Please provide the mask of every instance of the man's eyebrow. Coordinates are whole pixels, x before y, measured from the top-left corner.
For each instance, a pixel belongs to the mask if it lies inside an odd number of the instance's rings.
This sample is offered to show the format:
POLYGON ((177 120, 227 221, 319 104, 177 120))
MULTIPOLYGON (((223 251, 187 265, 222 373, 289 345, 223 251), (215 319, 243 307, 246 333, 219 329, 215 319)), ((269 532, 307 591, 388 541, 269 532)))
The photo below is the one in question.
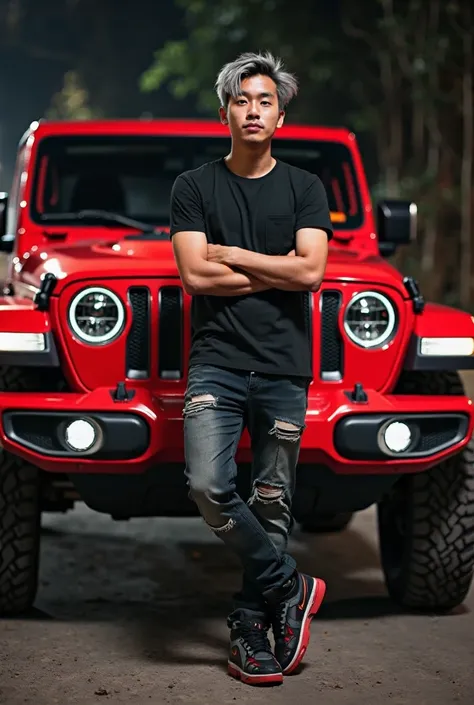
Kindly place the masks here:
MULTIPOLYGON (((273 92, 263 92, 259 94, 258 95, 259 98, 266 97, 275 97, 273 92)), ((242 91, 238 94, 248 98, 251 97, 251 96, 252 95, 245 91, 242 91)))

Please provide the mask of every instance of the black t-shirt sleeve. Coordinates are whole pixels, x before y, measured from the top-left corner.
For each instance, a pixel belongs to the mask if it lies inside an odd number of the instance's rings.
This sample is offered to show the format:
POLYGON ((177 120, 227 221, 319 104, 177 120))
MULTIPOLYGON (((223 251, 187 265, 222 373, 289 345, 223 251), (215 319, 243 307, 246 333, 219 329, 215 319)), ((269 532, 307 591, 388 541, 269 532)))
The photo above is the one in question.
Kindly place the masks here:
POLYGON ((304 228, 316 228, 326 231, 329 241, 333 236, 333 231, 328 203, 327 195, 321 180, 317 176, 313 176, 309 184, 299 200, 297 211, 296 224, 295 231, 304 228))
POLYGON ((206 232, 205 222, 200 194, 198 189, 195 183, 185 175, 181 174, 174 182, 171 194, 170 213, 170 238, 178 231, 191 231, 206 232))

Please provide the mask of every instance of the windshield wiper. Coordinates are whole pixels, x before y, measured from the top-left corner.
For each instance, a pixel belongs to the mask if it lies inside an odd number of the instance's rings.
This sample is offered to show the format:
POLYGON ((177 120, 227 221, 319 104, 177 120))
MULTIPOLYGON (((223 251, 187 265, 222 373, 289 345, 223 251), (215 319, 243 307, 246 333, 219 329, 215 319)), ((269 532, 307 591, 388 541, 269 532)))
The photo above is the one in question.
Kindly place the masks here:
POLYGON ((91 219, 107 221, 116 223, 139 230, 144 234, 149 235, 154 235, 160 231, 160 228, 156 228, 154 225, 145 223, 111 211, 96 209, 85 209, 76 212, 54 213, 42 214, 41 219, 46 221, 59 220, 57 221, 68 220, 76 220, 91 219))

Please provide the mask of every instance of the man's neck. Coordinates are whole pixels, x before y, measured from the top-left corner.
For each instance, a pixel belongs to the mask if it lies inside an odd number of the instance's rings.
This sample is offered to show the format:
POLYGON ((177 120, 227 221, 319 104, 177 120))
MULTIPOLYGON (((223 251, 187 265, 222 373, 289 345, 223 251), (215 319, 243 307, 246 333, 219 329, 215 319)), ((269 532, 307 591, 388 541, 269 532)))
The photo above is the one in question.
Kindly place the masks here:
POLYGON ((233 144, 230 154, 225 157, 225 161, 228 168, 234 173, 239 176, 247 178, 257 178, 265 176, 274 168, 276 161, 272 156, 270 146, 266 145, 262 150, 257 147, 250 149, 237 148, 233 144))

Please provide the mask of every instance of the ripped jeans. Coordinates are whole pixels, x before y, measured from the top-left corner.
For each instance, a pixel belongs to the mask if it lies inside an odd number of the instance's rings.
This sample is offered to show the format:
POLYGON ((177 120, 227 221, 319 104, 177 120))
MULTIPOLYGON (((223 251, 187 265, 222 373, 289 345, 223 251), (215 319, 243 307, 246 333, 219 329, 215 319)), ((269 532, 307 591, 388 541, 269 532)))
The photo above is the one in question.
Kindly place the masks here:
POLYGON ((295 560, 286 553, 288 538, 292 525, 291 502, 295 484, 295 475, 307 406, 308 379, 294 377, 290 378, 221 368, 204 364, 190 367, 184 407, 184 429, 186 473, 190 494, 205 521, 220 539, 239 557, 244 570, 241 590, 234 597, 233 609, 265 615, 267 599, 293 576, 296 567, 295 560), (234 457, 245 424, 251 437, 252 457, 252 491, 247 504, 236 491, 237 468, 234 457))

